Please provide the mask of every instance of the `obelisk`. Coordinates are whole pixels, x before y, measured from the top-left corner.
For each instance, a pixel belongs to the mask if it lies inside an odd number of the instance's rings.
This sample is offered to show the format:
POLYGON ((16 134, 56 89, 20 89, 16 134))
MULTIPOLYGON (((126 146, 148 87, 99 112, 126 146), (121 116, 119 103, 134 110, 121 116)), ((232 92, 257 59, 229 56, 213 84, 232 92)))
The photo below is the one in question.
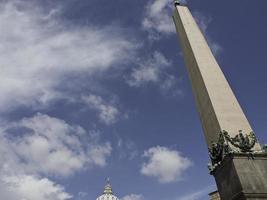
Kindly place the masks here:
POLYGON ((181 4, 176 0, 175 3, 174 20, 182 48, 187 69, 191 82, 197 106, 209 151, 212 163, 209 167, 211 172, 215 177, 220 195, 223 200, 233 200, 267 198, 267 164, 266 151, 260 146, 248 120, 245 115, 221 69, 216 60, 205 38, 193 17, 187 6, 181 4))

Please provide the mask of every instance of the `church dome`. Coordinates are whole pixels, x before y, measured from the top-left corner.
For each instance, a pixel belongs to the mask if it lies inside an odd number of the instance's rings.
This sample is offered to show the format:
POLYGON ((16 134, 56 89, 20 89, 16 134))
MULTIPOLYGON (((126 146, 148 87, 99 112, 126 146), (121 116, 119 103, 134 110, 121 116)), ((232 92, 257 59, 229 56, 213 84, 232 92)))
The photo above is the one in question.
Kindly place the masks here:
POLYGON ((97 198, 96 200, 119 200, 118 197, 117 197, 114 195, 113 194, 112 187, 108 178, 106 186, 104 187, 104 191, 102 195, 97 198))

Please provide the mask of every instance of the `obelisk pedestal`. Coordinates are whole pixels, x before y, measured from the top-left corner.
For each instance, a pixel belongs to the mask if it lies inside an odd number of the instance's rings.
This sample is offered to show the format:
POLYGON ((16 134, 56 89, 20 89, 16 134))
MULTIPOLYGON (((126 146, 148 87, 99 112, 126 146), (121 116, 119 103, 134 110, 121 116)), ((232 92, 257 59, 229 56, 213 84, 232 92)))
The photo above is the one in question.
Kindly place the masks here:
POLYGON ((204 132, 206 141, 209 148, 209 153, 212 162, 209 166, 210 172, 215 178, 221 198, 223 200, 246 200, 267 199, 267 154, 265 149, 261 147, 250 125, 230 86, 216 60, 205 38, 187 7, 182 5, 176 0, 175 5, 174 20, 182 48, 187 69, 192 85, 193 91, 204 132))
POLYGON ((213 174, 215 178, 220 196, 222 200, 260 200, 267 199, 267 158, 266 154, 254 154, 253 157, 249 156, 245 154, 233 154, 235 155, 225 157, 221 164, 216 170, 213 174))

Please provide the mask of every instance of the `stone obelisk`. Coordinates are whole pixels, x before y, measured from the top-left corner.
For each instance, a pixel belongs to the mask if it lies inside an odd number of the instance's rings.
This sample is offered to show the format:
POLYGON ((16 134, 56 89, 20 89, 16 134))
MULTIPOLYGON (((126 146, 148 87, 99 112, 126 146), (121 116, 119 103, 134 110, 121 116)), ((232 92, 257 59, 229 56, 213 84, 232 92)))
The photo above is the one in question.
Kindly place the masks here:
POLYGON ((182 48, 187 69, 192 85, 193 91, 204 132, 206 141, 208 145, 210 157, 212 162, 209 167, 211 172, 215 177, 220 195, 223 200, 235 200, 267 198, 267 162, 266 151, 259 144, 249 122, 235 96, 229 84, 215 58, 205 38, 187 6, 181 4, 176 0, 175 3, 174 20, 182 48))

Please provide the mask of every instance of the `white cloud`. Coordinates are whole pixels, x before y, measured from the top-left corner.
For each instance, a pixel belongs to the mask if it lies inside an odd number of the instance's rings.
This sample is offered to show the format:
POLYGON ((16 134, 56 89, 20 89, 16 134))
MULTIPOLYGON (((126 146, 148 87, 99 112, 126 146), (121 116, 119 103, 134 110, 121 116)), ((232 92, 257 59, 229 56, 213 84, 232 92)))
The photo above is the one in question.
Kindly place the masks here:
POLYGON ((41 174, 66 176, 70 175, 79 170, 89 167, 98 166, 102 167, 106 165, 106 160, 111 152, 111 147, 109 143, 100 144, 90 138, 90 133, 86 133, 84 129, 79 126, 72 126, 66 123, 65 121, 42 114, 38 114, 31 118, 26 118, 18 122, 11 123, 0 132, 0 141, 1 145, 0 150, 0 170, 9 172, 10 169, 23 174, 41 174))
POLYGON ((143 66, 142 66, 139 68, 134 70, 131 75, 131 78, 128 82, 130 86, 139 86, 144 83, 149 82, 157 82, 159 79, 159 69, 158 69, 154 66, 147 67, 143 66))
POLYGON ((179 87, 179 83, 182 79, 178 75, 177 77, 173 75, 168 72, 172 63, 172 61, 167 59, 161 52, 155 51, 150 58, 139 63, 139 66, 133 69, 131 73, 127 78, 126 76, 126 83, 130 86, 136 88, 146 86, 149 84, 157 86, 160 90, 164 96, 169 95, 177 97, 183 97, 184 95, 184 91, 180 88, 179 87))
POLYGON ((219 54, 223 51, 223 47, 219 44, 215 42, 213 42, 210 38, 209 40, 209 44, 211 49, 214 54, 214 55, 218 55, 219 54))
POLYGON ((160 183, 168 183, 177 181, 181 180, 183 172, 190 167, 192 163, 191 162, 188 158, 184 157, 182 157, 180 152, 163 147, 158 146, 156 147, 150 148, 149 150, 145 151, 144 156, 144 157, 148 159, 147 162, 143 163, 141 170, 141 173, 144 175, 153 177, 157 178, 160 183))
POLYGON ((99 114, 99 119, 103 122, 108 125, 115 123, 118 119, 120 115, 120 113, 118 109, 113 105, 109 104, 102 99, 102 97, 94 95, 88 95, 90 96, 85 96, 83 97, 83 101, 92 108, 96 110, 99 114))
POLYGON ((83 199, 87 197, 88 195, 88 193, 86 192, 79 192, 78 195, 78 199, 83 199))
POLYGON ((90 75, 95 72, 100 72, 106 70, 122 61, 124 62, 130 57, 131 53, 135 47, 132 43, 117 31, 110 27, 102 28, 89 26, 83 27, 67 24, 60 20, 61 9, 53 9, 48 12, 43 11, 36 3, 17 0, 3 1, 0 4, 0 24, 1 28, 0 33, 0 66, 1 70, 0 77, 0 111, 5 111, 17 106, 24 105, 28 106, 41 105, 45 105, 52 100, 65 97, 62 90, 57 89, 69 80, 65 80, 68 74, 82 73, 90 75))
POLYGON ((147 4, 146 9, 145 16, 142 22, 142 25, 144 29, 148 31, 151 35, 150 36, 155 39, 160 36, 158 34, 167 34, 175 33, 175 27, 171 17, 173 8, 173 4, 172 0, 149 0, 147 4))
POLYGON ((122 200, 144 200, 144 197, 141 195, 133 194, 129 194, 131 195, 128 195, 122 198, 122 200))
POLYGON ((73 198, 70 194, 66 193, 63 187, 59 185, 56 184, 48 179, 44 178, 39 178, 34 176, 24 175, 20 175, 16 176, 4 176, 0 177, 0 191, 1 199, 10 200, 65 200, 73 198))
POLYGON ((165 75, 163 72, 166 67, 170 66, 171 62, 167 60, 167 59, 164 55, 159 52, 155 51, 157 52, 154 52, 152 58, 142 63, 141 63, 139 67, 133 70, 129 78, 126 80, 129 85, 133 87, 139 87, 145 84, 150 83, 156 83, 165 81, 161 79, 165 79, 164 75, 165 75))
POLYGON ((63 186, 57 184, 45 176, 54 177, 65 177, 87 168, 96 167, 104 167, 112 149, 110 143, 99 143, 97 136, 95 134, 88 133, 80 126, 71 125, 60 119, 41 114, 38 114, 30 118, 25 118, 19 121, 6 124, 1 126, 0 131, 0 195, 2 199, 17 200, 64 200, 71 199, 72 195, 68 194, 65 190, 63 186))
POLYGON ((137 157, 139 153, 138 150, 137 146, 136 145, 133 141, 129 140, 125 140, 121 138, 118 139, 117 148, 119 152, 119 158, 122 159, 126 158, 130 160, 131 160, 137 157))

